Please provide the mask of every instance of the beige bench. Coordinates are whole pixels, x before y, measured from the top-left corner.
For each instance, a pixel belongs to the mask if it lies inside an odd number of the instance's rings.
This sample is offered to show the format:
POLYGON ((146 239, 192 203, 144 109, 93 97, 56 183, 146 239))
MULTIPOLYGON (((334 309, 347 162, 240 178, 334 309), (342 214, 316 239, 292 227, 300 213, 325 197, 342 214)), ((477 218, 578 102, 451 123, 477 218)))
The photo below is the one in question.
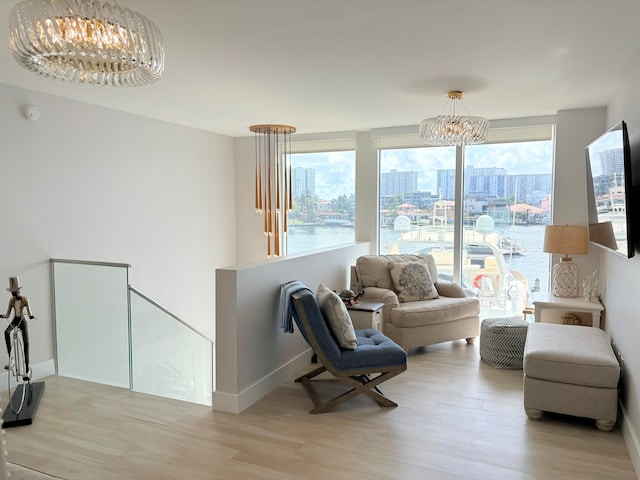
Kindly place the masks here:
POLYGON ((620 373, 620 367, 604 331, 596 328, 579 326, 542 323, 533 323, 528 328, 524 357, 524 407, 529 419, 540 419, 544 411, 595 419, 597 428, 604 431, 611 431, 616 424, 618 403, 618 384, 620 373))

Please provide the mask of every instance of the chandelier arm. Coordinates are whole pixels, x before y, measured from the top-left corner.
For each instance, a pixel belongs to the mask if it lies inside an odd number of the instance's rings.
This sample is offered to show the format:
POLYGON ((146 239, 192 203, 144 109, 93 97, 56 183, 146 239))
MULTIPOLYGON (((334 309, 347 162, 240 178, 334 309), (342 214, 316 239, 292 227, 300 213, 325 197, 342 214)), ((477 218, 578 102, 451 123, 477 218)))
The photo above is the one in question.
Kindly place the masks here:
POLYGON ((470 114, 467 108, 466 107, 466 106, 462 100, 461 98, 460 100, 460 104, 466 113, 467 116, 470 116, 470 114))

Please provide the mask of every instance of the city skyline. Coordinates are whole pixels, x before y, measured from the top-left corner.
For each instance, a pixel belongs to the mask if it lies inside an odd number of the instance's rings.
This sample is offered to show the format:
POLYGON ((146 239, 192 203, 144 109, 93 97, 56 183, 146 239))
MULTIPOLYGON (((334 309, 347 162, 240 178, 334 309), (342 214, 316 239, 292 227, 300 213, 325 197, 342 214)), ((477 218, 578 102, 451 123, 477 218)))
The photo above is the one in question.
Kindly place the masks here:
MULTIPOLYGON (((466 148, 466 167, 482 168, 487 166, 507 169, 508 174, 533 174, 540 173, 547 174, 552 172, 553 156, 553 148, 551 140, 503 144, 491 144, 470 146, 466 148)), ((316 194, 320 200, 330 200, 341 195, 352 195, 355 191, 355 151, 350 151, 292 154, 291 159, 292 167, 315 168, 316 194)), ((418 190, 437 193, 437 170, 455 169, 455 147, 420 147, 404 149, 381 150, 381 173, 389 173, 393 170, 418 171, 418 190)))

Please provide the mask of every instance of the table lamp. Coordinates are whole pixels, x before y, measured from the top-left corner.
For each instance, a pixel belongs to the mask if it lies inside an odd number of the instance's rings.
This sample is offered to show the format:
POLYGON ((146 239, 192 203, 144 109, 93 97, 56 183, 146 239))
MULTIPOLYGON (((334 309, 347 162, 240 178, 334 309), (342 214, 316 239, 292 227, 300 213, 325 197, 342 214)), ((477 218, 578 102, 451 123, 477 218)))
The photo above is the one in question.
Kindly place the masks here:
POLYGON ((588 254, 588 228, 584 226, 554 225, 545 226, 545 231, 543 251, 547 253, 551 253, 562 254, 561 261, 553 266, 552 273, 552 294, 557 297, 570 298, 578 297, 579 293, 579 267, 571 261, 570 254, 588 254))

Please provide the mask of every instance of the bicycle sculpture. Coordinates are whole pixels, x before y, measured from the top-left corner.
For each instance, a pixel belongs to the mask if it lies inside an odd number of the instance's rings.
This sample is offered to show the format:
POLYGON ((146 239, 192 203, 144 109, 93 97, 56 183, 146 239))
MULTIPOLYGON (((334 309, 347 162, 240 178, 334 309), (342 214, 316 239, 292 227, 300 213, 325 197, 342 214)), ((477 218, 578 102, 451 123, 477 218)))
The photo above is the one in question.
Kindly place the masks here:
POLYGON ((28 299, 20 294, 21 288, 18 277, 9 277, 9 290, 12 295, 5 315, 0 315, 0 318, 10 319, 13 311, 13 317, 4 333, 10 363, 4 367, 8 372, 9 404, 11 411, 18 417, 26 404, 30 406, 32 398, 31 371, 29 360, 29 338, 27 320, 35 318, 31 311, 28 299))

